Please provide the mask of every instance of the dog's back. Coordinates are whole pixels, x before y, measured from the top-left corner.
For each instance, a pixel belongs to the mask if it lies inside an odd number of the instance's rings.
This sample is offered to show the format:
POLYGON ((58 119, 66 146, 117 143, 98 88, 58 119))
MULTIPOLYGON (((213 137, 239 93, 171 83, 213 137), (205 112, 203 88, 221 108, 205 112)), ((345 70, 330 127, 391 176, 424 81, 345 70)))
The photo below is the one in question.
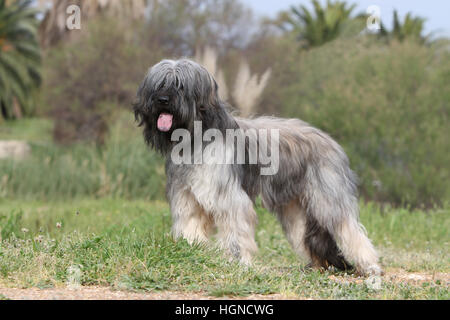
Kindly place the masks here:
MULTIPOLYGON (((305 184, 312 183, 311 179, 316 181, 321 190, 334 198, 340 198, 339 190, 356 196, 356 175, 350 170, 348 158, 342 149, 329 135, 299 119, 285 119, 273 117, 260 117, 252 119, 235 118, 239 126, 243 130, 253 129, 260 130, 269 130, 274 129, 279 132, 279 170, 275 175, 261 176, 266 182, 264 187, 261 191, 265 204, 270 210, 275 210, 284 205, 300 194, 304 193, 305 184)), ((266 137, 270 140, 271 136, 269 133, 266 137)))

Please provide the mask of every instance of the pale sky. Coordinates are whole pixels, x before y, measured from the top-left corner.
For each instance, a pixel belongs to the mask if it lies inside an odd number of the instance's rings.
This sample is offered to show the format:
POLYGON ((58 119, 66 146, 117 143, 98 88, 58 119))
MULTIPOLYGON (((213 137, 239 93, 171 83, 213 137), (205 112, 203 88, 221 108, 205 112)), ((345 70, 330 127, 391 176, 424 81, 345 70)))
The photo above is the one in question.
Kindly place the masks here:
MULTIPOLYGON (((390 29, 392 25, 393 14, 393 10, 397 9, 402 22, 406 13, 410 12, 415 16, 426 18, 425 27, 425 34, 433 32, 434 37, 439 36, 450 36, 450 0, 347 0, 347 3, 353 3, 358 4, 353 13, 366 12, 367 8, 372 5, 376 5, 380 7, 381 11, 381 19, 386 26, 390 29)), ((275 16, 278 11, 288 9, 292 5, 297 5, 302 4, 311 9, 310 0, 240 0, 255 11, 258 15, 270 16, 271 17, 275 16)), ((325 4, 327 0, 321 0, 321 4, 325 4)))

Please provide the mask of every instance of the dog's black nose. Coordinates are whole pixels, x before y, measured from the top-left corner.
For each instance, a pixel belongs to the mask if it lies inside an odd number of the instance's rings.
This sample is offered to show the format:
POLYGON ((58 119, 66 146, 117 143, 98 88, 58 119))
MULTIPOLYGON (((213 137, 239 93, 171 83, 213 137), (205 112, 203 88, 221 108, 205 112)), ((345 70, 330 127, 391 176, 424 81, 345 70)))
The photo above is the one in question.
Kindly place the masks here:
POLYGON ((167 96, 160 96, 162 97, 158 97, 158 102, 161 104, 168 104, 169 100, 169 97, 167 96))

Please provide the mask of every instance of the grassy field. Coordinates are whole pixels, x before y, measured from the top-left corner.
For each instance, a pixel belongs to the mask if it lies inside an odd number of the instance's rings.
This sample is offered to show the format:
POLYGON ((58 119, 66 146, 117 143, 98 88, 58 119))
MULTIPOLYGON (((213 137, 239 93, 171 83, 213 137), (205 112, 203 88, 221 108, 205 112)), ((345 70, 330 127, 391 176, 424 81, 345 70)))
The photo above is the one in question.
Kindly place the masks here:
POLYGON ((174 242, 170 235, 171 218, 167 202, 152 200, 164 198, 164 173, 162 160, 144 148, 141 135, 127 113, 112 129, 107 145, 100 149, 80 144, 68 148, 54 145, 51 135, 52 122, 42 119, 19 120, 13 123, 4 123, 0 128, 0 139, 18 139, 30 141, 33 155, 23 162, 4 161, 0 163, 0 288, 35 288, 61 290, 73 285, 83 288, 102 287, 130 294, 131 292, 169 295, 173 292, 186 296, 197 294, 210 297, 268 295, 274 294, 278 297, 324 299, 449 299, 450 269, 450 258, 448 246, 450 241, 450 205, 430 211, 385 208, 381 211, 376 205, 361 203, 361 219, 380 253, 381 261, 386 273, 380 286, 372 285, 367 279, 332 271, 322 272, 304 269, 306 262, 298 259, 289 246, 275 218, 263 209, 258 208, 259 222, 256 236, 259 249, 253 267, 247 269, 227 258, 212 245, 191 247, 183 241, 174 242))
POLYGON ((256 238, 259 248, 253 267, 247 269, 234 262, 230 262, 212 246, 190 246, 184 241, 174 242, 170 236, 171 219, 168 206, 165 202, 137 200, 103 199, 95 200, 86 200, 58 202, 0 200, 0 224, 2 241, 0 247, 0 287, 29 288, 56 288, 68 285, 97 286, 107 286, 117 290, 144 292, 159 292, 168 290, 179 292, 200 292, 210 296, 235 296, 242 297, 252 294, 266 294, 281 293, 284 297, 323 299, 449 299, 449 209, 429 212, 386 209, 382 213, 373 205, 362 205, 361 219, 380 252, 382 264, 386 271, 381 287, 374 287, 365 279, 343 273, 328 271, 323 273, 304 269, 304 261, 300 261, 291 250, 275 218, 264 210, 258 208, 259 222, 256 238))

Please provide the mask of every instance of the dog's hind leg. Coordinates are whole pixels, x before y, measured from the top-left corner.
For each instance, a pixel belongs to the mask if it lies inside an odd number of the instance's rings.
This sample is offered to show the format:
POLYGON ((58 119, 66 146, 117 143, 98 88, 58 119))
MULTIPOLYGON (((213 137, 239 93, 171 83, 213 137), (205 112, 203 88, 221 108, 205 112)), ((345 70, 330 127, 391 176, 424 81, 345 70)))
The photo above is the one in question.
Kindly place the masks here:
POLYGON ((313 260, 317 266, 327 267, 327 263, 341 269, 347 269, 349 265, 348 261, 354 265, 359 273, 366 275, 380 275, 382 271, 378 264, 378 256, 371 242, 367 237, 363 229, 358 220, 358 205, 356 199, 351 199, 345 194, 342 195, 340 205, 337 201, 333 203, 327 199, 324 195, 320 195, 320 191, 316 191, 314 196, 308 204, 307 217, 307 233, 305 239, 313 258, 317 257, 316 261, 313 260))
POLYGON ((307 258, 310 262, 310 266, 317 268, 322 268, 326 269, 332 265, 340 269, 347 269, 351 268, 350 264, 346 261, 340 253, 338 248, 335 242, 329 233, 308 217, 305 210, 301 206, 299 200, 292 200, 289 204, 285 205, 277 214, 287 238, 293 249, 301 258, 307 258))
POLYGON ((318 224, 317 220, 311 216, 307 216, 306 220, 305 245, 311 258, 311 265, 314 267, 328 269, 328 267, 333 266, 340 270, 348 270, 353 268, 351 264, 347 261, 338 247, 336 242, 330 232, 318 224))
MULTIPOLYGON (((311 251, 331 264, 341 269, 346 269, 348 261, 355 265, 358 272, 365 275, 380 275, 382 271, 378 264, 378 257, 374 247, 366 235, 364 230, 358 219, 358 204, 356 196, 345 187, 345 183, 335 186, 332 185, 332 181, 338 178, 331 179, 332 175, 328 172, 328 182, 325 186, 317 184, 313 185, 309 188, 308 196, 304 200, 308 222, 308 229, 306 239, 311 251), (324 193, 325 187, 329 191, 324 193)), ((321 180, 327 182, 324 176, 321 180)))
POLYGON ((284 232, 289 242, 293 249, 301 258, 310 259, 310 255, 305 245, 304 239, 306 230, 306 216, 304 210, 300 206, 298 200, 293 200, 288 204, 283 207, 278 213, 277 211, 277 216, 280 222, 284 232))
POLYGON ((170 200, 171 209, 173 222, 172 231, 174 238, 184 238, 191 244, 195 242, 206 242, 214 227, 214 222, 211 216, 205 212, 201 206, 198 203, 190 191, 186 190, 180 190, 170 200))
POLYGON ((371 242, 366 235, 366 233, 361 224, 354 217, 348 216, 335 230, 335 236, 343 255, 354 262, 359 273, 366 275, 379 275, 384 273, 378 264, 378 256, 371 242))

